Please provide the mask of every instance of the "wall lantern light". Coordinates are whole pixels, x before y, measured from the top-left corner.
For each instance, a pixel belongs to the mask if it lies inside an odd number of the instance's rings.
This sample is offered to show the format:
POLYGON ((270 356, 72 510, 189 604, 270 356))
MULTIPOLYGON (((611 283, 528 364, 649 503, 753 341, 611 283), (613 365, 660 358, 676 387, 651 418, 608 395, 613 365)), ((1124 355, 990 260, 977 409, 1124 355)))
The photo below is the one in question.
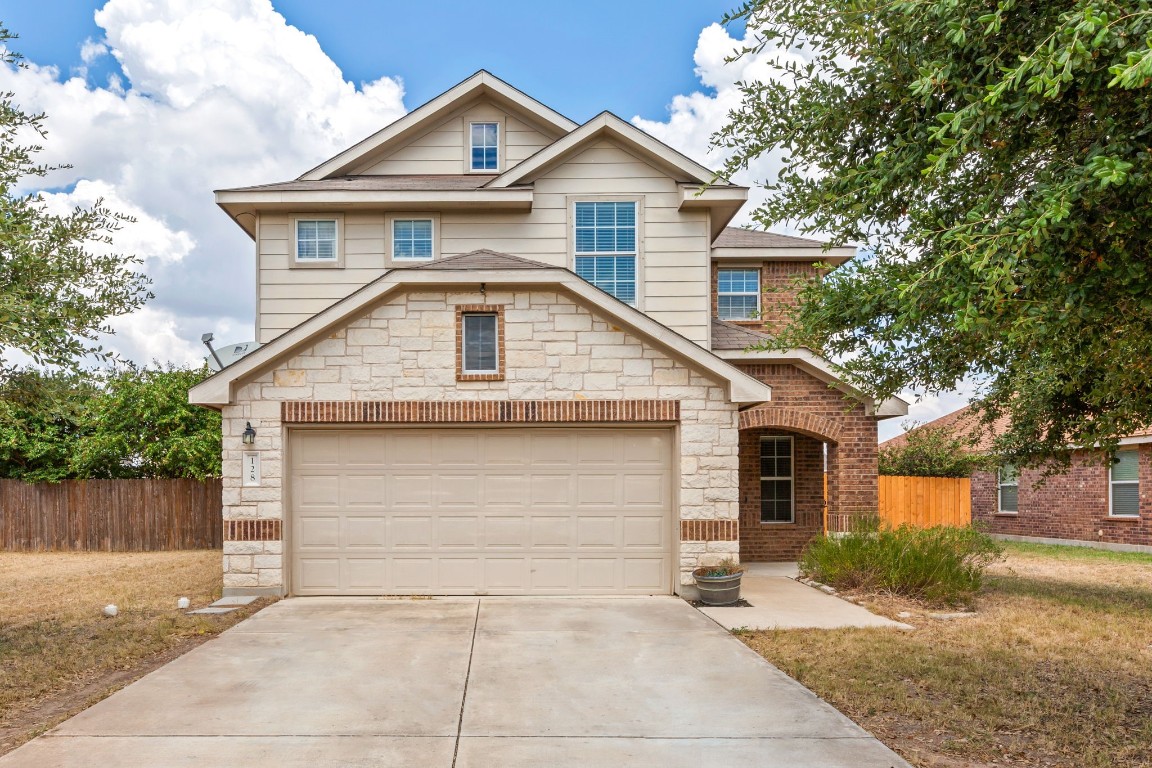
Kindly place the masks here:
POLYGON ((246 422, 246 427, 242 435, 242 443, 245 445, 250 446, 254 444, 256 433, 250 422, 246 422))

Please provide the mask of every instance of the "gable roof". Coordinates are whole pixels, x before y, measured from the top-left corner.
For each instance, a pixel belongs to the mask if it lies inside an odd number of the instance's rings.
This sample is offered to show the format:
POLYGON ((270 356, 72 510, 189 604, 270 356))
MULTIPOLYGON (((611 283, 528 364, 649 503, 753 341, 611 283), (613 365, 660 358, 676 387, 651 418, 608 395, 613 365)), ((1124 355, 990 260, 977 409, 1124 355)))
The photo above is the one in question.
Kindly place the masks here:
POLYGON ((552 265, 526 259, 508 254, 487 249, 478 249, 471 252, 448 257, 411 267, 411 269, 428 270, 458 270, 463 269, 472 270, 495 269, 553 269, 552 265))
POLYGON ((768 334, 750 329, 712 317, 711 322, 712 350, 743 350, 773 338, 768 334))
MULTIPOLYGON (((715 173, 610 112, 605 111, 496 177, 485 186, 489 188, 502 188, 530 181, 600 138, 609 137, 624 144, 644 158, 682 181, 710 184, 719 177, 715 173)), ((733 186, 720 179, 720 186, 733 186)))
POLYGON ((386 153, 390 149, 415 136, 434 122, 469 100, 482 96, 510 105, 529 116, 540 126, 558 136, 574 130, 577 124, 485 70, 480 70, 470 77, 327 161, 301 175, 298 180, 319 180, 347 174, 354 168, 364 164, 369 158, 386 153))
POLYGON ((217 407, 231 404, 238 386, 273 368, 296 352, 320 341, 389 298, 406 290, 453 285, 475 285, 479 283, 515 289, 542 287, 559 292, 625 331, 714 380, 728 384, 729 399, 737 403, 758 403, 771 401, 771 387, 751 377, 712 353, 584 280, 571 271, 488 250, 481 250, 442 260, 451 263, 437 270, 427 266, 394 269, 195 386, 189 392, 189 403, 217 407), (476 268, 477 264, 493 265, 476 268))

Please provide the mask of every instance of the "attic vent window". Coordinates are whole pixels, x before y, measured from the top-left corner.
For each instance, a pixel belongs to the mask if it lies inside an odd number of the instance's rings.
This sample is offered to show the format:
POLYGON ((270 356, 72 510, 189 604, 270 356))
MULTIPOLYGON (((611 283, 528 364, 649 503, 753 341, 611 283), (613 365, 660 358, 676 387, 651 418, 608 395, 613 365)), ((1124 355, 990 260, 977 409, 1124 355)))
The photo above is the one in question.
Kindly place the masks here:
POLYGON ((470 123, 470 155, 471 161, 470 168, 474 171, 498 171, 499 139, 499 124, 494 122, 470 123))

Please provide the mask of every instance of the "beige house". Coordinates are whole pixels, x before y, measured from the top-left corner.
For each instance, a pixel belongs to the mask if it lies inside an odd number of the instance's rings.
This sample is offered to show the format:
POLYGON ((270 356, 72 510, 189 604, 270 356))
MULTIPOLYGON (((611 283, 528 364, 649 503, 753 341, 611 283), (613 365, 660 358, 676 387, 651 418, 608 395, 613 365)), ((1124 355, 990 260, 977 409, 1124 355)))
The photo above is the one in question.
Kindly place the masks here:
POLYGON ((217 202, 256 242, 257 336, 262 346, 190 391, 190 402, 221 410, 224 418, 224 578, 227 593, 335 594, 665 594, 691 591, 693 567, 728 556, 745 560, 794 558, 808 538, 876 508, 876 420, 907 412, 902 401, 874 403, 836 377, 827 363, 808 350, 757 350, 794 299, 791 280, 852 258, 853 252, 798 238, 726 228, 748 196, 745 187, 713 182, 713 173, 608 112, 578 125, 483 71, 294 181, 217 191, 217 202))

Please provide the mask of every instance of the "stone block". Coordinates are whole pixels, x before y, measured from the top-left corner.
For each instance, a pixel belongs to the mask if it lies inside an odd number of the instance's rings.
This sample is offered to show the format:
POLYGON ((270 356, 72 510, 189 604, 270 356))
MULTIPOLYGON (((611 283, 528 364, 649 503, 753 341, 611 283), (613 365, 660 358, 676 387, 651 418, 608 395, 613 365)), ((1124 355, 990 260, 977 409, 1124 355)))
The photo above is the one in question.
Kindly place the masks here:
POLYGON ((251 566, 256 569, 260 570, 265 569, 281 569, 283 564, 282 555, 278 554, 264 554, 251 557, 251 566))
POLYGON ((225 556, 236 555, 252 555, 261 554, 263 550, 262 542, 242 541, 225 541, 223 544, 223 553, 225 556))

